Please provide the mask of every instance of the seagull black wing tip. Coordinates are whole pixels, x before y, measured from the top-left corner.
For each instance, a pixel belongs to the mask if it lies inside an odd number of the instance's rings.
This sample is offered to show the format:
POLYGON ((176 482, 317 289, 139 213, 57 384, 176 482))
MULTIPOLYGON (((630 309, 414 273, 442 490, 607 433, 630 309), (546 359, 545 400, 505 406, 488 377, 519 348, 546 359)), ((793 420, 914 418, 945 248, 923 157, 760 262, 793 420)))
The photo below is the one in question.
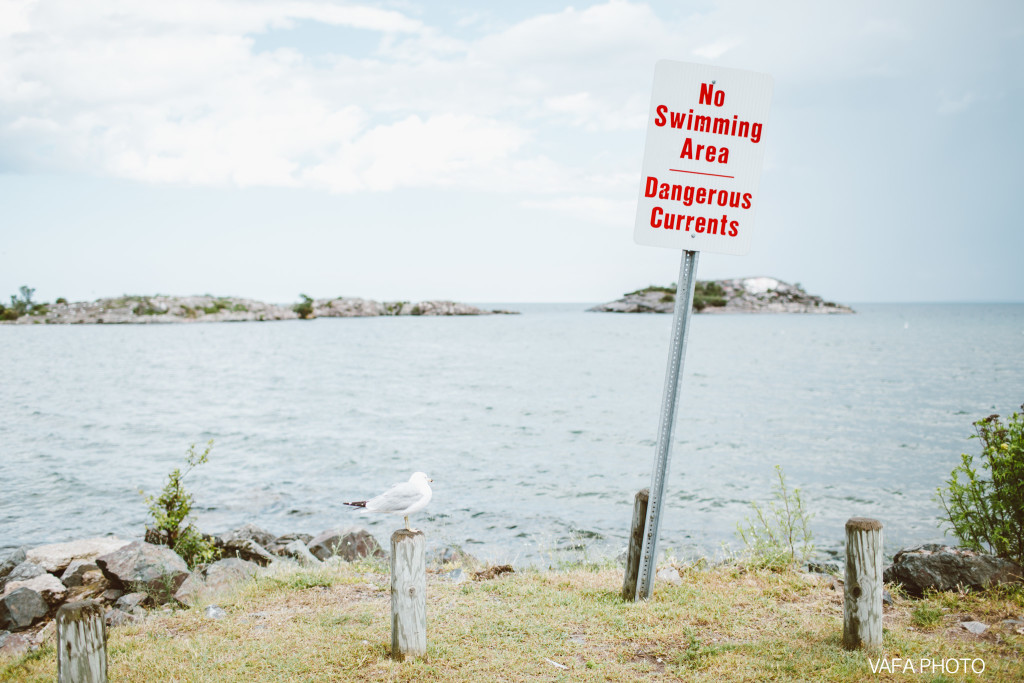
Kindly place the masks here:
POLYGON ((343 502, 344 506, 345 505, 356 507, 360 507, 365 508, 367 501, 357 501, 355 502, 343 502))

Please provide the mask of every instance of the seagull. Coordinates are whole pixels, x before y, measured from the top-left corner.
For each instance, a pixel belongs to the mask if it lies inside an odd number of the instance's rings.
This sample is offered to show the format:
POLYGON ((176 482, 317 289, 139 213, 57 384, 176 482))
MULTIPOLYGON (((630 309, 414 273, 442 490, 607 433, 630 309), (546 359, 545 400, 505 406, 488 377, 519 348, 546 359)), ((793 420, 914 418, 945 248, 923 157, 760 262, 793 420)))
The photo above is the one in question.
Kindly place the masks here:
POLYGON ((432 491, 429 485, 433 480, 422 472, 415 472, 407 482, 394 484, 385 492, 368 500, 342 503, 350 506, 363 508, 367 511, 384 513, 399 514, 404 516, 406 529, 412 531, 409 525, 409 515, 424 509, 432 498, 432 491))

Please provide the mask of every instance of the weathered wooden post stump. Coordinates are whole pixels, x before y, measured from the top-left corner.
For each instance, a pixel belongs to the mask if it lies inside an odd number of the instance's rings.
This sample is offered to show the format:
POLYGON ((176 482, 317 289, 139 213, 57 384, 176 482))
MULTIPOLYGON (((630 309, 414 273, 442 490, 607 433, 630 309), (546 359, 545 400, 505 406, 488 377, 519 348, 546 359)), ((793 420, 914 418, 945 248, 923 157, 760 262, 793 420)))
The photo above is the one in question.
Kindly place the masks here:
POLYGON ((94 601, 87 600, 63 604, 56 614, 57 653, 57 683, 107 683, 107 658, 105 625, 102 607, 94 601))
POLYGON ((649 488, 644 488, 636 493, 634 503, 634 507, 622 594, 623 599, 627 601, 636 601, 636 595, 637 583, 639 576, 643 540, 649 497, 649 488))
POLYGON ((883 585, 882 525, 879 521, 869 518, 853 517, 846 522, 846 554, 843 647, 849 650, 860 648, 878 650, 882 645, 883 585))
POLYGON ((391 575, 392 657, 400 661, 408 657, 424 656, 426 652, 426 586, 425 537, 421 531, 402 529, 394 532, 391 538, 391 575))

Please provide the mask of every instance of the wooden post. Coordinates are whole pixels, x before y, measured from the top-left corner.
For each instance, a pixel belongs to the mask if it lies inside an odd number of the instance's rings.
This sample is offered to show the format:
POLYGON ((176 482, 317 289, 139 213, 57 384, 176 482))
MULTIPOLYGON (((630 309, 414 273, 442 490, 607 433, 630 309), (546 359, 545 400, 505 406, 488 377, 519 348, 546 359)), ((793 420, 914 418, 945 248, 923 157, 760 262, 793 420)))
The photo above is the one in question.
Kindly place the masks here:
POLYGON ((883 580, 882 523, 874 519, 855 517, 846 522, 846 551, 843 648, 850 650, 861 648, 876 650, 882 647, 883 580))
POLYGON ((107 658, 105 625, 102 607, 94 601, 87 600, 63 604, 56 613, 57 653, 57 683, 107 683, 107 658))
POLYGON ((426 652, 426 585, 425 534, 417 530, 400 529, 394 532, 391 538, 391 575, 392 657, 400 661, 408 657, 424 656, 426 652))
POLYGON ((634 507, 622 594, 623 599, 627 601, 635 601, 637 597, 637 583, 639 574, 645 523, 646 521, 649 496, 649 488, 644 488, 636 493, 634 503, 634 507))

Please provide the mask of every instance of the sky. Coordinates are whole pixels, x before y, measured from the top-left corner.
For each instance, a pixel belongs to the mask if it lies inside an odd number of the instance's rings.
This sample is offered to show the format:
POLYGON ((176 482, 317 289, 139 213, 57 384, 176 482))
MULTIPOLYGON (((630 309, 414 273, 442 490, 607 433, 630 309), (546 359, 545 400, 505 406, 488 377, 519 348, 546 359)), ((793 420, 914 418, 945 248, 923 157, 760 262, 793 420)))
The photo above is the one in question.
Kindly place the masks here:
POLYGON ((291 303, 301 292, 316 297, 355 296, 387 300, 451 299, 470 302, 599 302, 647 285, 676 281, 680 251, 634 244, 633 233, 655 62, 666 59, 766 72, 775 80, 751 251, 748 255, 701 254, 699 279, 770 275, 839 302, 1024 301, 1024 234, 1020 219, 1024 150, 1024 2, 864 1, 539 2, 249 0, 0 0, 0 298, 34 286, 37 300, 86 300, 124 294, 216 294, 291 303))

